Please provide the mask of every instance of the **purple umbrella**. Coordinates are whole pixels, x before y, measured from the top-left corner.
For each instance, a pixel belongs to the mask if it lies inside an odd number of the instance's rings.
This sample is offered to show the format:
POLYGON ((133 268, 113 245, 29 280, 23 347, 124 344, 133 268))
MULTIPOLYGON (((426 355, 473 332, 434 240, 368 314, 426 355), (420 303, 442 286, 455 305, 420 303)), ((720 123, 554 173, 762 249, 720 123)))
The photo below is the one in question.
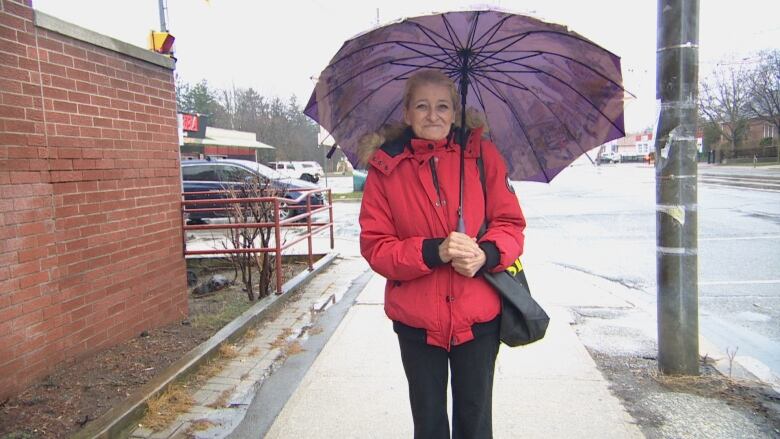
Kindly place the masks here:
POLYGON ((440 69, 459 85, 463 109, 472 107, 484 113, 492 141, 499 147, 507 161, 511 179, 548 182, 588 149, 624 135, 623 106, 624 93, 619 57, 563 26, 544 22, 530 17, 495 11, 465 11, 416 17, 393 23, 357 36, 345 43, 321 74, 304 112, 328 130, 353 164, 357 165, 358 140, 367 133, 377 131, 384 123, 402 121, 402 98, 404 81, 419 69, 440 69))

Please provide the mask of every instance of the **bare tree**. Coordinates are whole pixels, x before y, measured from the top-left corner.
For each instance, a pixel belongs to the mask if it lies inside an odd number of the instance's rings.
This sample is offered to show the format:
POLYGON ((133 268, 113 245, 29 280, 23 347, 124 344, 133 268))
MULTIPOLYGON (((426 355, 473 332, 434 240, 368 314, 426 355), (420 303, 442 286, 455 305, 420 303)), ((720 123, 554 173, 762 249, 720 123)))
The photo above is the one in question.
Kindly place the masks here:
POLYGON ((740 64, 726 64, 718 67, 713 74, 700 85, 700 100, 699 107, 702 114, 712 128, 717 128, 730 145, 730 157, 734 157, 737 149, 741 144, 748 130, 750 92, 747 70, 740 64))
MULTIPOLYGON (((259 254, 247 251, 258 247, 268 248, 270 243, 272 227, 248 226, 228 229, 227 235, 228 241, 233 249, 247 250, 244 253, 229 253, 229 258, 235 269, 240 272, 242 281, 250 301, 268 296, 270 290, 271 278, 274 273, 274 262, 272 257, 267 251, 259 254), (254 272, 256 268, 258 272, 257 295, 254 288, 254 272)), ((228 218, 230 224, 247 224, 261 222, 272 222, 274 217, 273 202, 253 201, 230 204, 228 218)), ((269 185, 269 181, 256 178, 249 179, 237 186, 229 185, 225 187, 230 198, 240 198, 254 199, 276 195, 274 191, 269 185)))
MULTIPOLYGON (((778 134, 780 134, 780 50, 772 50, 760 53, 760 62, 757 68, 749 76, 750 97, 748 105, 751 115, 772 125, 778 134)), ((780 161, 780 146, 777 146, 777 153, 778 161, 780 161)))

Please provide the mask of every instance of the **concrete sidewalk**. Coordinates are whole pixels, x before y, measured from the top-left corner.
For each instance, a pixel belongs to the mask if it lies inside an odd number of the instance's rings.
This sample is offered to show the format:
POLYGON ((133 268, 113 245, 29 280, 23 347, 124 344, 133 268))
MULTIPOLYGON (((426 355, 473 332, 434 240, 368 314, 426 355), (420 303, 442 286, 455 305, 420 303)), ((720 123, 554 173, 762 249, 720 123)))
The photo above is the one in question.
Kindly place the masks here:
MULTIPOLYGON (((383 311, 384 279, 375 274, 360 295, 282 410, 265 438, 397 438, 412 437, 412 420, 408 405, 406 381, 403 373, 395 334, 383 311)), ((496 438, 639 438, 644 436, 616 397, 611 394, 606 381, 571 327, 569 313, 564 307, 553 303, 543 303, 551 316, 551 325, 544 340, 525 348, 509 348, 502 346, 498 359, 494 393, 494 432, 496 438)))

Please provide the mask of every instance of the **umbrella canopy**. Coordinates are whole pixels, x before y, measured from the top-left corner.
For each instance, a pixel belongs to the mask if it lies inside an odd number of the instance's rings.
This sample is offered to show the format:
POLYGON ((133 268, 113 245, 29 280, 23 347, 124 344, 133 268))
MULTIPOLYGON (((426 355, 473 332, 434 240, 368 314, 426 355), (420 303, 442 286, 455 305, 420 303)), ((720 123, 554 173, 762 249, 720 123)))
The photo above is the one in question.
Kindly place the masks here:
POLYGON ((484 113, 491 139, 499 148, 507 161, 512 179, 547 182, 587 150, 624 135, 623 106, 624 93, 619 57, 561 25, 547 23, 531 17, 489 10, 454 12, 410 18, 375 29, 346 41, 321 74, 304 112, 328 130, 353 164, 357 165, 358 140, 365 134, 376 131, 385 123, 402 121, 402 104, 405 80, 416 71, 424 69, 439 69, 452 78, 460 88, 464 108, 474 108, 484 113))

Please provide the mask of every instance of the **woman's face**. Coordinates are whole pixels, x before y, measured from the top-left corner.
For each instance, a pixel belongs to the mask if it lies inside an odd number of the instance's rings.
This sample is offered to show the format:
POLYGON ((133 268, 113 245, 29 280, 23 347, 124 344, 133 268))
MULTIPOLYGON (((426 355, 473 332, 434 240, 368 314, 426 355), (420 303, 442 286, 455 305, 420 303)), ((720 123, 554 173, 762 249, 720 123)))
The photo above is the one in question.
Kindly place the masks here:
POLYGON ((434 141, 443 139, 448 135, 454 116, 454 110, 450 93, 450 88, 444 85, 432 83, 424 83, 415 88, 412 92, 411 98, 404 114, 404 120, 406 124, 410 125, 416 137, 434 141))

